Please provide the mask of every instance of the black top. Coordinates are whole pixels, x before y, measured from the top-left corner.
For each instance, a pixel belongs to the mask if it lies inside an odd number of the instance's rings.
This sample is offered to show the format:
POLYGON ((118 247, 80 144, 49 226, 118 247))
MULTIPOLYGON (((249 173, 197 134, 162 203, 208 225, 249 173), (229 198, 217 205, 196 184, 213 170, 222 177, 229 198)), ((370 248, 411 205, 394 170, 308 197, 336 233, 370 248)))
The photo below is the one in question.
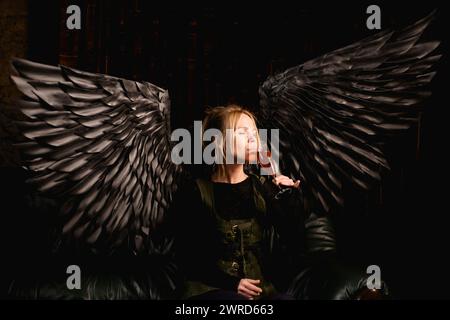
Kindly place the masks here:
MULTIPOLYGON (((177 227, 176 248, 176 253, 184 271, 190 280, 197 280, 212 286, 235 291, 239 283, 240 279, 221 270, 215 263, 220 256, 221 240, 217 238, 217 234, 214 229, 214 218, 206 212, 202 200, 200 191, 194 180, 190 180, 182 186, 177 193, 172 206, 174 213, 177 227)), ((253 200, 252 179, 248 176, 244 181, 235 184, 214 182, 214 198, 216 211, 224 220, 252 218, 258 213, 253 200)), ((293 226, 286 219, 287 211, 283 209, 277 209, 277 204, 273 200, 278 189, 272 182, 268 181, 262 186, 261 193, 265 200, 268 213, 273 219, 269 222, 279 227, 278 232, 283 233, 283 226, 293 226)))
POLYGON ((252 195, 252 187, 251 178, 249 176, 241 182, 235 184, 227 183, 213 182, 214 188, 214 196, 216 203, 216 208, 217 212, 222 218, 227 220, 234 219, 242 219, 255 217, 256 211, 252 195))

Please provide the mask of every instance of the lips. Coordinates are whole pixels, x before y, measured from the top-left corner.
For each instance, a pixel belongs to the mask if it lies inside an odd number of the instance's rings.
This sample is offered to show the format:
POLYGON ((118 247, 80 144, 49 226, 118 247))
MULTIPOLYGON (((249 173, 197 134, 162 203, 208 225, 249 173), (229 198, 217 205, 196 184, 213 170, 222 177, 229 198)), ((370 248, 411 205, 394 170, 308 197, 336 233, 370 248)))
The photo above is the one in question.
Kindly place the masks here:
POLYGON ((257 145, 256 143, 251 143, 253 144, 249 144, 246 149, 247 152, 250 153, 257 153, 258 150, 257 145))

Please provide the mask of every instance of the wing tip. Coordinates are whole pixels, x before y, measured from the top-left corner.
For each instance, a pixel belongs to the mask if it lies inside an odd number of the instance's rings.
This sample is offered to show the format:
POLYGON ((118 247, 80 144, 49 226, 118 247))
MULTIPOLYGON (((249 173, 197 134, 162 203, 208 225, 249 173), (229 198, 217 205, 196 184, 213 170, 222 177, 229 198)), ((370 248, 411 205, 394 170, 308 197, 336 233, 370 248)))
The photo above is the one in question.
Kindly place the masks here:
POLYGON ((11 72, 10 73, 10 79, 11 77, 12 76, 19 76, 19 73, 15 65, 15 63, 20 59, 16 57, 14 57, 10 60, 9 64, 11 72))
POLYGON ((428 14, 424 17, 420 19, 413 24, 413 26, 422 25, 423 25, 426 27, 434 20, 436 19, 438 10, 439 9, 435 8, 428 14))

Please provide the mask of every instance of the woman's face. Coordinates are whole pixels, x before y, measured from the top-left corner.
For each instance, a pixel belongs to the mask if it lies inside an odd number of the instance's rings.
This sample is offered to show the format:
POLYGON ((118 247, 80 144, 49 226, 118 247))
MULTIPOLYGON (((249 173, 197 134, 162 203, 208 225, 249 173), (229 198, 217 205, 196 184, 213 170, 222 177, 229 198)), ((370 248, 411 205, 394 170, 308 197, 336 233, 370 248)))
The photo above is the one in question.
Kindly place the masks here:
POLYGON ((255 163, 257 159, 258 143, 257 134, 257 128, 256 128, 253 120, 249 116, 245 114, 241 114, 237 122, 234 136, 235 138, 235 150, 234 154, 237 159, 241 160, 245 160, 245 162, 251 162, 255 163), (244 157, 244 159, 241 158, 244 157))

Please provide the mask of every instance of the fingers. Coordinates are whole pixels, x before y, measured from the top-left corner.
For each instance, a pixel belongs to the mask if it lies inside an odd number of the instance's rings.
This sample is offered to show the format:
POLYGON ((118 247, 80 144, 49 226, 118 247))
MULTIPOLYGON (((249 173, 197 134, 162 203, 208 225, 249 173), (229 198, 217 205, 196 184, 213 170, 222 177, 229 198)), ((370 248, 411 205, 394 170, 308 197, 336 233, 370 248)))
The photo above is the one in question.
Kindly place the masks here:
POLYGON ((247 289, 251 290, 257 294, 261 293, 262 291, 262 289, 250 283, 248 283, 245 285, 247 289))
POLYGON ((275 177, 275 182, 278 186, 278 184, 286 185, 290 185, 294 183, 289 177, 282 175, 275 177))
POLYGON ((253 295, 257 295, 259 294, 260 288, 257 287, 245 280, 243 282, 242 280, 241 286, 238 288, 242 290, 246 293, 253 295))
POLYGON ((258 293, 249 289, 246 287, 241 287, 240 290, 242 292, 245 294, 250 295, 250 297, 252 297, 258 295, 258 293))
POLYGON ((260 282, 260 280, 248 279, 244 279, 251 283, 255 284, 259 284, 260 282))
POLYGON ((282 175, 278 175, 280 176, 275 177, 273 181, 276 185, 282 185, 284 186, 298 188, 300 185, 300 180, 296 180, 295 182, 290 178, 286 176, 282 175))
POLYGON ((259 295, 262 291, 263 290, 255 285, 261 282, 259 281, 261 280, 245 279, 241 279, 241 280, 238 286, 238 293, 250 299, 253 299, 253 297, 259 295))
POLYGON ((249 294, 247 294, 240 290, 238 290, 238 294, 239 294, 247 298, 248 299, 253 300, 253 296, 249 294))
POLYGON ((282 175, 278 176, 274 178, 272 179, 274 180, 272 180, 274 184, 279 185, 283 179, 284 176, 280 176, 282 175))

